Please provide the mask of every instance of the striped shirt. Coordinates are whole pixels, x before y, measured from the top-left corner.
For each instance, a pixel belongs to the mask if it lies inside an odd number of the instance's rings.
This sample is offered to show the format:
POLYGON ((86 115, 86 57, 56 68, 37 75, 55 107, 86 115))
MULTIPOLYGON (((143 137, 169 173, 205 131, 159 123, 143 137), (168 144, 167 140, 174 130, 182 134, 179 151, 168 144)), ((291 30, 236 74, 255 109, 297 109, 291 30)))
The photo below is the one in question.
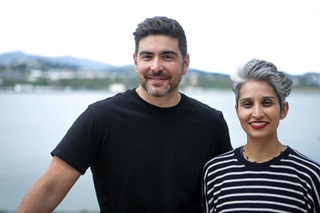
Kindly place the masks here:
POLYGON ((277 157, 267 162, 261 163, 256 163, 248 162, 242 155, 242 147, 233 150, 212 159, 204 167, 203 192, 204 201, 203 208, 206 213, 213 212, 278 212, 276 213, 285 212, 296 213, 301 212, 320 213, 320 164, 301 154, 295 150, 289 147, 277 157))

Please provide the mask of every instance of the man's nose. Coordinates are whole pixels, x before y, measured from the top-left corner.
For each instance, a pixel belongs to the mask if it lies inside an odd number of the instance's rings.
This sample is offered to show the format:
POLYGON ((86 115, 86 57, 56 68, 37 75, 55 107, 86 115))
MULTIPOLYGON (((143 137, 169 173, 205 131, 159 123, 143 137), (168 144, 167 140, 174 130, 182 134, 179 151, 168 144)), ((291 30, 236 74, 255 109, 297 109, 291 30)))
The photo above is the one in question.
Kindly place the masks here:
POLYGON ((152 60, 151 70, 157 72, 161 70, 163 70, 163 66, 160 59, 158 58, 154 58, 153 62, 152 60))

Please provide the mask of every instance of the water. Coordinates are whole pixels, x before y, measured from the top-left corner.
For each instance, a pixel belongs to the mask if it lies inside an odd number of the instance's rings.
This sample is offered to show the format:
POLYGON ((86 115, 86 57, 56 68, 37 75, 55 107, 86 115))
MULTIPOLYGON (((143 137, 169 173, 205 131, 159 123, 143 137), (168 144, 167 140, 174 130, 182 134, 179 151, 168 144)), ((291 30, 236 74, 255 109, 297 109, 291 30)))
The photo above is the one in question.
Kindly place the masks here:
MULTIPOLYGON (((35 93, 31 94, 7 93, 0 93, 0 206, 0 210, 14 211, 17 207, 28 189, 46 170, 51 160, 50 152, 61 139, 78 115, 91 103, 112 95, 114 93, 102 92, 73 92, 71 93, 35 93)), ((320 162, 320 126, 318 122, 320 118, 319 110, 320 100, 320 94, 314 94, 292 93, 288 99, 290 108, 287 118, 281 122, 278 132, 280 140, 285 144, 320 162)), ((228 91, 186 91, 185 93, 222 111, 229 126, 232 143, 234 147, 244 144, 246 139, 235 113, 233 93, 228 91)), ((57 209, 57 211, 98 211, 98 207, 92 181, 90 169, 81 177, 57 209)))

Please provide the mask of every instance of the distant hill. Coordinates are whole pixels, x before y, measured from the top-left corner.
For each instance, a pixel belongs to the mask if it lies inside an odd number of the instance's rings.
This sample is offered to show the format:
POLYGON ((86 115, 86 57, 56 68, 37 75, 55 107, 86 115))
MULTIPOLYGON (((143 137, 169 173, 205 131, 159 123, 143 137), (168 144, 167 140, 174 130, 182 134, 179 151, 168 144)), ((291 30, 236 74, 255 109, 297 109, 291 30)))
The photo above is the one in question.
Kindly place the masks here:
MULTIPOLYGON (((18 85, 23 85, 32 88, 62 89, 66 88, 77 89, 109 89, 113 85, 117 85, 121 84, 123 88, 130 88, 138 85, 135 71, 133 65, 115 66, 99 62, 86 59, 75 58, 70 56, 54 57, 49 57, 34 55, 17 51, 0 54, 0 90, 12 90, 18 85)), ((228 75, 220 73, 208 72, 196 69, 189 69, 181 84, 181 88, 202 88, 206 89, 210 88, 231 89, 231 81, 228 75)), ((320 90, 320 73, 308 73, 303 75, 292 75, 296 88, 303 89, 320 90)))
POLYGON ((48 57, 29 54, 19 51, 14 51, 16 52, 11 52, 0 54, 0 66, 9 66, 20 64, 25 64, 32 68, 47 68, 49 64, 52 67, 59 67, 79 69, 101 70, 107 70, 116 66, 110 65, 100 62, 84 59, 75 58, 70 56, 52 57, 48 57))

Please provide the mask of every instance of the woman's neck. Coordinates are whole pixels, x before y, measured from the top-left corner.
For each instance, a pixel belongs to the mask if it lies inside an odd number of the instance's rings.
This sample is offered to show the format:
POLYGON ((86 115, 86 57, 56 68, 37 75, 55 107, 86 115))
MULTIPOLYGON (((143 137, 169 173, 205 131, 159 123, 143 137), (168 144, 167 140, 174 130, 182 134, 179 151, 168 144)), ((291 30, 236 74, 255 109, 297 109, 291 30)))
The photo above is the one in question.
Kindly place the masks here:
POLYGON ((245 159, 251 162, 253 162, 260 163, 269 161, 276 157, 278 157, 286 148, 287 147, 280 143, 282 142, 278 141, 272 142, 264 143, 260 141, 248 141, 246 145, 243 148, 243 155, 245 159))

